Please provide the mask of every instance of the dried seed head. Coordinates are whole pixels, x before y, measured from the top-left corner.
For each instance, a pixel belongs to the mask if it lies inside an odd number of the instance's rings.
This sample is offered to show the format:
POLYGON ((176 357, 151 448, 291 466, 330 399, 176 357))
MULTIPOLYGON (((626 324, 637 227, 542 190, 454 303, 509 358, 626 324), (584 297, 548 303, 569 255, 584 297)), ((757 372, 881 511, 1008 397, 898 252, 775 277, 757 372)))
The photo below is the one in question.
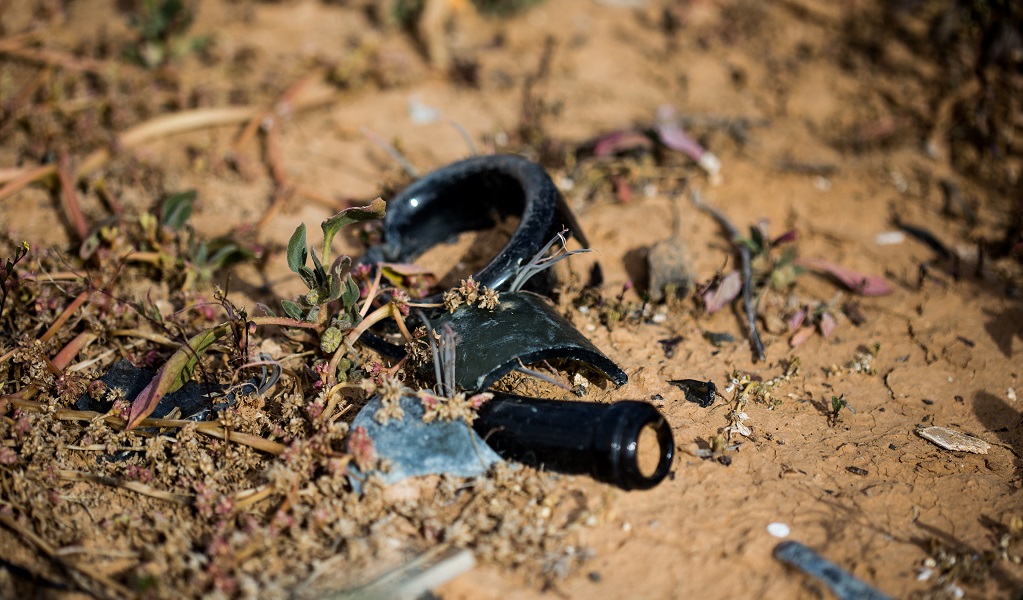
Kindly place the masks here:
POLYGON ((475 304, 479 296, 481 285, 470 276, 468 279, 464 279, 461 281, 461 285, 458 289, 464 298, 467 304, 475 304))
POLYGON ((463 304, 465 300, 461 292, 457 289, 453 289, 444 293, 443 300, 445 307, 449 312, 454 312, 459 306, 463 304))
POLYGON ((380 376, 380 382, 376 389, 376 391, 381 400, 381 407, 374 416, 375 420, 382 425, 386 424, 390 419, 401 420, 404 416, 404 411, 401 406, 400 402, 406 391, 404 386, 398 378, 382 373, 380 376))
POLYGON ((492 289, 484 287, 480 295, 478 307, 488 310, 495 310, 499 305, 499 293, 492 289))

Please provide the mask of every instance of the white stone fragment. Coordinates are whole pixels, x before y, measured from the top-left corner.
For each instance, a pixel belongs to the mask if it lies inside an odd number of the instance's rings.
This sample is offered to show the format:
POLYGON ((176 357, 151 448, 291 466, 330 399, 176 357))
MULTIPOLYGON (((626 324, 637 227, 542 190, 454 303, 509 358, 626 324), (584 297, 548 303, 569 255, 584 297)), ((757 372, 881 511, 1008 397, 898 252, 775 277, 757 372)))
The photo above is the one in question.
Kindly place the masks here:
POLYGON ((774 537, 779 538, 786 538, 790 533, 790 528, 787 524, 779 522, 773 522, 768 525, 767 528, 768 533, 774 537))
POLYGON ((874 239, 875 244, 883 246, 888 245, 897 245, 903 243, 906 237, 904 232, 895 230, 897 231, 889 231, 876 234, 874 239))

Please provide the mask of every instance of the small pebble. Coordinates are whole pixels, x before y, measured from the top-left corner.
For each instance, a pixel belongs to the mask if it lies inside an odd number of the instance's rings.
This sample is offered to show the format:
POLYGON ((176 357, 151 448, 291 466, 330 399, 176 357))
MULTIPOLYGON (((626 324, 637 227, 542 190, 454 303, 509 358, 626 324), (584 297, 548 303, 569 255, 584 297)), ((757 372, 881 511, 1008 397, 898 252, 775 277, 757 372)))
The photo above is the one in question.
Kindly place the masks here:
POLYGON ((874 240, 876 245, 895 245, 903 243, 905 240, 905 234, 901 231, 890 231, 880 233, 875 236, 874 240))
POLYGON ((784 523, 778 522, 773 522, 766 527, 769 534, 777 538, 786 538, 790 533, 790 527, 784 523))
POLYGON ((1015 402, 1017 399, 1016 393, 1013 387, 1009 387, 1007 390, 1007 397, 1009 401, 1015 402))
POLYGON ((409 116, 412 121, 417 124, 428 124, 437 122, 440 119, 441 115, 439 110, 423 103, 420 94, 411 94, 408 100, 408 106, 409 116))

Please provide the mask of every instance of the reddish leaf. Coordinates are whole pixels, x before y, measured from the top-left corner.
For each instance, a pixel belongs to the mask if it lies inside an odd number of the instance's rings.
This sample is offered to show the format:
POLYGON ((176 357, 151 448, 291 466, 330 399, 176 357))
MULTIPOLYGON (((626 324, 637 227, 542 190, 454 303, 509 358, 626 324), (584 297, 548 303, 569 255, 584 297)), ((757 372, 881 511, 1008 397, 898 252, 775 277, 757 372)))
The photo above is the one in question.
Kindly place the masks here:
POLYGON ((812 336, 815 330, 813 326, 806 326, 799 329, 796 333, 791 336, 789 342, 791 347, 795 348, 804 343, 812 336))
POLYGON ((658 109, 656 128, 660 141, 667 147, 680 152, 691 158, 698 163, 706 150, 690 137, 676 122, 674 110, 669 106, 663 106, 658 109))
POLYGON ((714 178, 719 174, 721 167, 720 160, 712 153, 707 151, 687 134, 678 124, 673 109, 669 106, 663 106, 658 110, 656 128, 660 141, 666 146, 682 153, 694 160, 697 164, 714 178))
POLYGON ((738 296, 742 289, 742 282, 740 274, 735 270, 726 275, 717 287, 704 293, 703 297, 705 304, 705 309, 707 313, 713 313, 727 305, 733 301, 738 296))
POLYGON ((833 316, 829 313, 824 313, 821 317, 818 323, 818 327, 823 337, 828 338, 837 326, 837 322, 833 316))
POLYGON ((807 313, 806 309, 802 308, 789 318, 787 324, 790 331, 794 331, 798 329, 803 323, 807 317, 807 313))
POLYGON ((871 275, 865 275, 822 259, 802 258, 797 260, 796 264, 821 271, 830 275, 852 292, 867 296, 877 296, 891 294, 895 290, 888 281, 881 276, 871 275))
POLYGON ((593 149, 593 154, 598 157, 618 154, 640 148, 646 149, 652 146, 651 139, 639 132, 632 130, 620 130, 615 132, 602 136, 595 141, 593 149))
POLYGON ((796 241, 798 237, 798 233, 796 229, 792 229, 779 236, 770 242, 771 247, 775 247, 782 244, 789 243, 796 241))

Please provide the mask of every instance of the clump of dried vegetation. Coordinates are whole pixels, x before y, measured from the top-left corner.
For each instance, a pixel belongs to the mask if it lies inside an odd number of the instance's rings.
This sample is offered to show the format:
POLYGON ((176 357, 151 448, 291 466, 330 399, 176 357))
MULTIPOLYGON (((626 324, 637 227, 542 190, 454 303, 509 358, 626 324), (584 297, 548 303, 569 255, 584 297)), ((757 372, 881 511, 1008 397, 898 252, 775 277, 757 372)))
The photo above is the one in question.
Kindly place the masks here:
MULTIPOLYGON (((575 529, 602 517, 603 505, 554 484, 551 475, 502 467, 475 481, 433 477, 398 495, 371 479, 355 494, 347 477, 347 465, 372 466, 372 446, 346 424, 372 391, 422 382, 420 371, 385 362, 359 345, 360 336, 375 323, 392 319, 414 353, 411 367, 428 362, 425 330, 410 332, 404 320, 424 277, 393 265, 368 274, 345 256, 331 260, 331 240, 344 225, 382 216, 383 202, 343 211, 323 224, 323 244, 310 253, 303 227, 295 232, 284 254, 308 292, 254 317, 212 284, 227 266, 264 257, 257 233, 290 199, 299 196, 333 206, 333 200, 287 177, 279 162, 279 118, 324 102, 302 98, 311 81, 326 80, 341 89, 398 86, 408 74, 377 48, 356 47, 347 63, 320 65, 285 89, 265 91, 245 74, 252 49, 221 57, 214 42, 188 36, 193 6, 176 0, 143 1, 130 8, 131 37, 86 41, 78 54, 55 52, 35 33, 4 42, 3 53, 44 69, 17 82, 1 80, 0 139, 32 167, 2 173, 0 203, 35 185, 54 195, 74 252, 35 248, 0 231, 0 480, 0 522, 21 546, 3 557, 0 590, 79 589, 110 597, 189 594, 282 596, 287 589, 312 594, 360 585, 428 547, 473 547, 477 556, 552 583, 590 556, 575 544, 575 529), (172 189, 162 169, 134 158, 127 149, 171 133, 221 124, 243 127, 227 158, 188 148, 199 169, 252 176, 252 142, 259 136, 274 188, 260 222, 215 239, 201 239, 188 222, 195 194, 172 189), (161 398, 189 380, 236 390, 235 401, 207 421, 149 416, 161 398), (157 370, 149 393, 134 403, 96 380, 118 360, 157 370), (236 87, 212 90, 188 89, 174 63, 193 51, 238 78, 236 87), (283 375, 265 394, 238 385, 271 361, 283 375), (106 413, 81 410, 74 405, 85 395, 111 404, 106 413), (212 110, 217 95, 249 102, 230 110, 212 110), (108 212, 102 219, 81 208, 86 195, 108 212)), ((1018 2, 923 2, 912 22, 929 22, 925 37, 907 24, 906 3, 892 3, 876 20, 850 18, 845 33, 851 69, 885 64, 879 41, 893 27, 943 67, 926 113, 909 115, 913 135, 944 140, 959 171, 1016 198, 1001 239, 989 245, 993 256, 1023 261, 1023 201, 1019 136, 1021 41, 1011 33, 1023 20, 1018 2)), ((669 136, 658 125, 640 126, 575 145, 556 139, 546 129, 561 107, 545 93, 559 43, 549 39, 523 86, 521 121, 513 146, 544 163, 583 200, 605 195, 626 203, 651 191, 682 193, 703 155, 701 145, 669 136)), ((833 330, 836 302, 790 301, 793 281, 806 268, 819 268, 860 294, 872 280, 831 265, 800 265, 791 249, 794 231, 772 239, 760 223, 745 236, 718 214, 744 273, 723 270, 701 286, 697 298, 707 313, 728 305, 744 291, 749 334, 756 338, 758 327, 792 332, 792 343, 833 330)), ((773 408, 781 400, 770 391, 797 375, 798 360, 773 379, 762 381, 734 372, 726 426, 714 441, 713 456, 725 463, 730 442, 755 434, 746 411, 751 399, 773 408)), ((575 300, 610 328, 655 318, 649 302, 628 300, 629 285, 610 298, 590 287, 575 300)), ((760 122, 741 118, 704 118, 688 115, 676 123, 703 143, 745 145, 760 122)), ((500 299, 468 281, 449 301, 492 305, 500 299)), ((864 126, 841 145, 855 152, 880 141, 864 126)), ((950 553, 935 550, 935 563, 951 580, 958 576, 950 553)), ((847 405, 842 395, 833 397, 828 418, 834 425, 847 405)), ((422 11, 423 2, 394 2, 395 10, 422 11)), ((59 9, 43 2, 40 18, 58 18, 59 9)), ((1018 547, 1018 525, 999 547, 1018 547)), ((530 2, 478 2, 515 9, 530 2)), ((850 369, 870 371, 869 360, 861 357, 850 369)), ((840 308, 855 323, 855 304, 840 308)))
MULTIPOLYGON (((260 106, 211 110, 208 96, 188 94, 174 71, 182 57, 198 50, 202 61, 222 61, 215 48, 187 33, 196 7, 184 2, 145 2, 129 8, 132 36, 71 55, 48 49, 32 33, 3 48, 6 54, 54 69, 47 77, 28 78, 1 107, 0 138, 41 166, 2 173, 0 202, 34 185, 53 192, 76 251, 38 248, 0 231, 0 525, 10 537, 0 581, 4 596, 44 589, 84 590, 100 597, 259 596, 320 595, 366 583, 427 549, 472 548, 478 558, 518 569, 536 582, 556 582, 589 555, 573 545, 573 530, 602 510, 554 485, 549 474, 502 467, 472 482, 440 476, 413 483, 398 495, 371 478, 356 494, 347 476, 349 463, 376 467, 371 442, 347 424, 372 391, 400 380, 422 383, 421 370, 405 371, 361 347, 360 335, 381 320, 393 320, 411 346, 421 339, 405 327, 411 294, 422 295, 425 275, 392 264, 372 272, 354 266, 348 256, 332 258, 332 239, 344 225, 382 217, 383 201, 350 208, 323 223, 323 242, 310 252, 302 226, 283 253, 308 292, 275 306, 238 307, 214 284, 234 263, 260 261, 267 249, 256 242, 260 229, 296 193, 328 205, 335 202, 287 178, 280 166, 275 118, 307 105, 301 95, 311 81, 324 78, 320 68, 260 106), (129 150, 138 143, 198 127, 234 124, 244 127, 227 162, 190 148, 197 165, 252 175, 246 146, 260 135, 275 191, 261 221, 212 240, 198 235, 189 221, 197 193, 170 190, 160 168, 134 159, 129 150), (153 419, 157 404, 188 381, 197 381, 219 403, 226 388, 235 393, 208 421, 193 421, 174 413, 153 419), (154 371, 149 385, 135 400, 97 379, 119 360, 154 371), (243 383, 269 366, 281 375, 260 389, 243 383), (83 396, 107 405, 106 412, 80 409, 83 396), (66 110, 67 97, 92 99, 84 109, 66 110), (98 199, 107 216, 82 208, 85 200, 98 199), (139 95, 132 86, 156 81, 154 93, 139 95)), ((497 294, 484 289, 479 302, 496 305, 497 294)), ((448 397, 429 395, 440 416, 448 397)))

